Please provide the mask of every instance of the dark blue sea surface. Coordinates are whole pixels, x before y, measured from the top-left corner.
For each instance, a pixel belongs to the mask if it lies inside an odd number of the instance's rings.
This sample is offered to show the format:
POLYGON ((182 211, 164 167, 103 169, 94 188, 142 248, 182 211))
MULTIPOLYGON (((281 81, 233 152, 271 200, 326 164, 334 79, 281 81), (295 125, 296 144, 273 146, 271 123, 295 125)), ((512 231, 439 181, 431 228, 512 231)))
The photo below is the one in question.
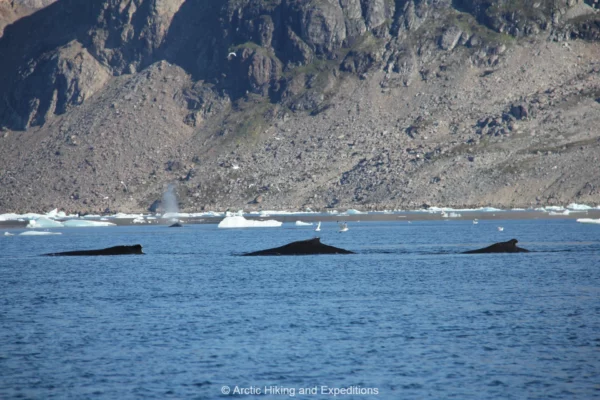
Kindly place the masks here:
POLYGON ((325 222, 319 235, 324 243, 355 251, 359 254, 292 257, 240 257, 239 253, 264 249, 315 236, 314 228, 286 224, 281 228, 223 230, 213 225, 191 225, 180 228, 149 226, 56 229, 62 236, 0 237, 0 398, 64 399, 203 399, 226 398, 244 390, 237 398, 284 398, 334 399, 329 389, 338 389, 337 399, 600 399, 600 226, 567 220, 481 221, 476 226, 469 221, 411 222, 350 222, 348 232, 337 233, 337 224, 325 222), (145 256, 89 257, 43 257, 39 254, 138 243, 144 245, 145 256), (458 253, 513 238, 532 253, 463 255, 458 253))

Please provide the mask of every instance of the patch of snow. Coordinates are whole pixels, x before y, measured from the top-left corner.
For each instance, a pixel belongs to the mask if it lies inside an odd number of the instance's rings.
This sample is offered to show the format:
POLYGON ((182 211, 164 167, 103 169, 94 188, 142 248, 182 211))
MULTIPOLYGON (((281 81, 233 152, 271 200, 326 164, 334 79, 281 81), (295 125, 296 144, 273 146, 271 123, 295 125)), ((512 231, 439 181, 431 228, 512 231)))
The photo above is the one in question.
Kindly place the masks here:
POLYGON ((271 227, 280 227, 283 223, 278 221, 272 220, 261 221, 249 220, 245 219, 242 215, 231 215, 226 217, 218 224, 218 228, 238 228, 271 227))

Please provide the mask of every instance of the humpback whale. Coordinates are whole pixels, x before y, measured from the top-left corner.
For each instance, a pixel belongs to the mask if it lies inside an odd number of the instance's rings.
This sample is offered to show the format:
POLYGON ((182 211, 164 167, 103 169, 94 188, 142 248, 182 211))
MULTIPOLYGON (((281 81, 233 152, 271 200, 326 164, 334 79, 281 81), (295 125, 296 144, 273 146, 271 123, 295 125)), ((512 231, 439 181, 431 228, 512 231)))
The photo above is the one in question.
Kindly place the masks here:
POLYGON ((174 224, 167 226, 170 227, 183 227, 183 226, 180 222, 177 222, 173 223, 174 224))
POLYGON ((496 243, 492 245, 485 248, 463 252, 463 254, 468 254, 491 253, 508 253, 529 252, 529 250, 516 246, 516 243, 518 243, 518 239, 512 239, 508 241, 496 243))
POLYGON ((135 245, 127 246, 123 245, 111 247, 103 249, 91 250, 83 250, 53 253, 43 254, 46 256, 100 256, 123 255, 133 255, 144 254, 142 251, 142 247, 139 243, 135 245))
POLYGON ((242 254, 245 256, 271 256, 294 255, 306 255, 329 254, 354 254, 354 252, 327 245, 321 243, 319 238, 315 238, 306 240, 293 242, 280 247, 242 254))

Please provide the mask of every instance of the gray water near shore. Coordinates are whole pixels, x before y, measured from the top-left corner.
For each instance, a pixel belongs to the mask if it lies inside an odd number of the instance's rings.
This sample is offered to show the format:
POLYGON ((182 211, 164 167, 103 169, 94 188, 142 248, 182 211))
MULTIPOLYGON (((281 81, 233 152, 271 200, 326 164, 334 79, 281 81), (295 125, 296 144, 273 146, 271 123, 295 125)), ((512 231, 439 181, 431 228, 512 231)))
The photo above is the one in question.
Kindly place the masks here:
MULTIPOLYGON (((57 229, 64 235, 41 237, 0 237, 0 398, 86 398, 101 399, 226 398, 221 389, 278 387, 295 388, 297 398, 333 398, 325 394, 299 396, 298 389, 315 386, 377 388, 379 395, 341 395, 345 399, 420 399, 424 398, 497 399, 583 399, 600 397, 600 226, 579 224, 571 220, 519 220, 511 221, 481 221, 477 226, 468 221, 360 222, 349 224, 350 231, 340 234, 335 223, 324 223, 319 235, 324 243, 359 252, 355 255, 287 257, 241 257, 237 254, 281 245, 316 236, 311 227, 220 230, 214 225, 193 225, 178 229, 155 226, 57 229), (147 255, 111 257, 42 257, 38 254, 141 243, 147 255), (463 251, 514 238, 533 253, 462 255, 463 251)), ((250 394, 239 398, 290 398, 289 394, 250 394)))

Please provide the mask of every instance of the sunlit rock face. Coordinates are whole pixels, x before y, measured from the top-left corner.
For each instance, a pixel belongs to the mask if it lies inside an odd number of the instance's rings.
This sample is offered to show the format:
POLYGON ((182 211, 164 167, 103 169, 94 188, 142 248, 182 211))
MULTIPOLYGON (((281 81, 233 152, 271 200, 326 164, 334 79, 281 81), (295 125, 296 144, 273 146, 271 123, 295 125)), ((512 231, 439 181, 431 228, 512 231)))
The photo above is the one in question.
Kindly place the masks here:
POLYGON ((23 2, 0 2, 0 20, 9 21, 0 40, 0 208, 37 204, 41 209, 67 206, 76 211, 147 210, 161 195, 168 183, 177 182, 182 209, 245 207, 283 207, 413 208, 425 204, 468 206, 494 205, 523 206, 600 201, 598 175, 591 170, 597 165, 598 43, 600 24, 594 1, 406 0, 74 0, 23 2))

